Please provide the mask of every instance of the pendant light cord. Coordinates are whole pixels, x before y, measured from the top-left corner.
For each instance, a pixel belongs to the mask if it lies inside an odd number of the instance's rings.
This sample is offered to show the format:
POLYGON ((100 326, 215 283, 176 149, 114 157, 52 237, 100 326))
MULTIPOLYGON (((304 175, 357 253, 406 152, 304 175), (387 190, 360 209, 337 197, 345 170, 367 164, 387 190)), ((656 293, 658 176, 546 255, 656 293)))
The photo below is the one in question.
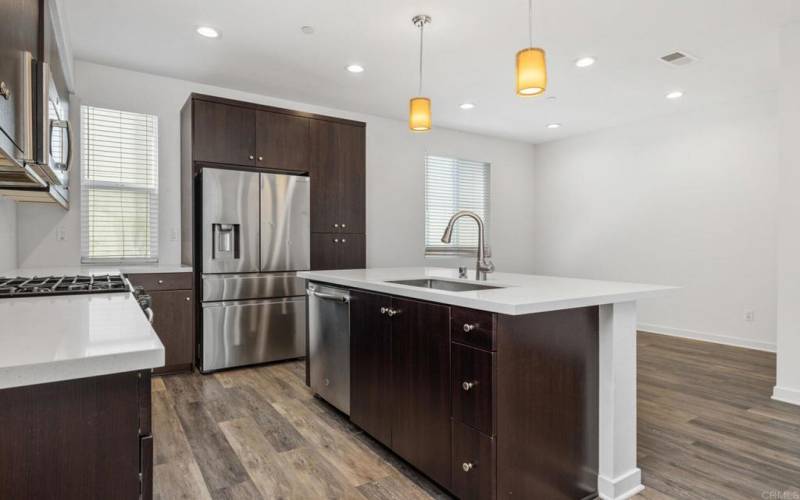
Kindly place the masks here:
POLYGON ((420 46, 419 69, 419 83, 418 96, 422 96, 423 67, 423 48, 424 38, 423 34, 424 28, 424 21, 420 23, 420 46))
POLYGON ((532 40, 532 15, 533 17, 532 10, 532 1, 534 0, 529 0, 529 47, 533 47, 532 40))

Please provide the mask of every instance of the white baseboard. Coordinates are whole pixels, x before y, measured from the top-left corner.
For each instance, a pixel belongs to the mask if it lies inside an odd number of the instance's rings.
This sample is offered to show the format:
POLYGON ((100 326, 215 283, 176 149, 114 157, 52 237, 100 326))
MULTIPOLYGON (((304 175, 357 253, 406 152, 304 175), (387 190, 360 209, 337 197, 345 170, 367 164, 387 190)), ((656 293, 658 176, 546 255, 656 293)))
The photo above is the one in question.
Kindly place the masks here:
POLYGON ((773 392, 772 399, 795 405, 800 405, 800 390, 790 388, 775 386, 773 392))
POLYGON ((638 467, 631 470, 619 477, 613 479, 598 475, 598 491, 599 497, 603 500, 624 500, 630 498, 645 489, 641 482, 641 471, 638 467))
POLYGON ((736 337, 726 336, 697 331, 674 328, 665 326, 646 323, 640 323, 637 330, 645 332, 691 339, 757 350, 771 352, 776 352, 776 347, 775 343, 766 342, 736 337))

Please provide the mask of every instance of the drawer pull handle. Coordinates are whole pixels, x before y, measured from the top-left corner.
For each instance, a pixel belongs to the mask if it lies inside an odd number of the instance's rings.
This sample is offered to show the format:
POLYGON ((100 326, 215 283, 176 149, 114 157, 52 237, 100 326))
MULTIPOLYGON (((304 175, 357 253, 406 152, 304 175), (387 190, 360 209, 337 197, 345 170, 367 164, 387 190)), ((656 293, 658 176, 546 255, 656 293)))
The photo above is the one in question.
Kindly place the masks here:
POLYGON ((463 381, 461 385, 462 385, 462 389, 465 391, 469 391, 474 388, 477 384, 476 380, 471 382, 467 381, 463 381))
POLYGON ((467 333, 471 332, 478 328, 478 323, 474 323, 470 324, 471 323, 465 323, 463 326, 463 330, 466 334, 467 333))
POLYGON ((474 466, 474 464, 470 462, 465 462, 463 463, 462 464, 462 469, 464 472, 468 472, 472 470, 474 466))

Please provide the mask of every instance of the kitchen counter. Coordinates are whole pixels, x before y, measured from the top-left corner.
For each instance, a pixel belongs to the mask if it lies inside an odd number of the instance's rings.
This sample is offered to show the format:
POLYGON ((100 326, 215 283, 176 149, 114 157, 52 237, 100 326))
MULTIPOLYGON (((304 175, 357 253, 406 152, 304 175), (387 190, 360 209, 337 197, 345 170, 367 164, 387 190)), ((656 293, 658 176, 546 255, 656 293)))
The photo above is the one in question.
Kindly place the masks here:
POLYGON ((406 268, 383 268, 325 271, 306 271, 298 273, 299 277, 332 284, 452 305, 511 315, 519 315, 565 309, 630 301, 661 295, 676 288, 667 286, 579 279, 510 273, 491 273, 486 281, 474 281, 474 269, 469 272, 470 279, 459 279, 457 269, 425 267, 410 267, 406 268), (433 278, 490 285, 504 288, 456 292, 390 283, 386 281, 420 279, 433 278))
MULTIPOLYGON (((482 342, 483 348, 496 345, 497 395, 490 401, 497 401, 497 484, 516 484, 520 474, 502 475, 503 465, 522 457, 526 449, 503 453, 503 446, 514 447, 514 433, 529 432, 520 439, 536 437, 537 427, 527 423, 542 421, 556 426, 561 420, 547 420, 539 411, 542 406, 533 405, 516 420, 510 418, 510 394, 522 395, 514 400, 523 403, 539 397, 549 398, 548 413, 561 403, 560 411, 570 423, 569 409, 583 409, 597 418, 597 438, 598 462, 586 470, 597 470, 597 491, 601 498, 619 500, 631 497, 643 489, 640 470, 637 465, 636 423, 636 366, 637 300, 662 296, 676 287, 507 273, 490 273, 486 282, 459 278, 456 269, 424 267, 302 271, 298 276, 309 280, 378 293, 372 300, 364 294, 350 305, 352 318, 355 302, 361 330, 356 328, 357 345, 369 354, 351 356, 351 373, 354 359, 374 369, 364 379, 370 380, 380 376, 398 351, 401 360, 416 355, 402 351, 410 345, 423 348, 439 337, 460 341, 478 342, 496 332, 496 340, 482 342), (386 282, 430 278, 502 287, 473 291, 446 291, 386 282), (575 320, 596 306, 595 340, 574 324, 575 320), (397 345, 383 341, 385 324, 397 325, 401 341, 397 345), (483 336, 464 338, 459 327, 440 333, 457 317, 463 321, 464 332, 484 331, 483 336), (563 391, 568 377, 576 377, 572 388, 595 384, 597 392, 563 391), (467 308, 451 312, 450 319, 435 315, 432 311, 442 311, 439 304, 467 308), (391 345, 391 355, 371 366, 375 352, 381 353, 384 345, 391 345), (406 303, 397 310, 392 308, 404 298, 418 299, 426 302, 406 303), (406 308, 410 320, 392 320, 406 308), (491 321, 481 314, 471 310, 494 312, 491 321), (542 356, 549 358, 547 364, 536 361, 542 356), (426 331, 410 326, 426 324, 426 331), (504 442, 503 432, 513 437, 504 442), (549 388, 558 386, 558 391, 548 393, 549 388), (579 400, 582 395, 595 401, 579 400)), ((458 368, 480 372, 474 360, 463 354, 458 368)), ((418 359, 430 361, 431 356, 447 357, 447 349, 432 350, 418 359)), ((397 370, 422 369, 426 364, 397 364, 397 370)), ((432 384, 417 387, 411 394, 429 394, 432 384)), ((363 394, 381 394, 395 384, 388 383, 378 389, 363 394)), ((568 467, 576 465, 565 454, 558 463, 568 467)), ((406 374, 401 378, 406 385, 420 378, 406 374)), ((592 426, 583 426, 569 432, 590 432, 592 426)), ((540 437, 545 445, 558 445, 553 440, 540 437)), ((493 371, 495 364, 486 362, 483 369, 493 371)), ((371 401, 364 408, 383 408, 371 401)), ((452 478, 456 478, 460 468, 455 467, 452 478)), ((535 463, 538 455, 527 456, 535 463)), ((458 385, 454 394, 462 394, 458 385)))
POLYGON ((169 273, 192 272, 192 267, 180 265, 146 264, 138 265, 124 264, 122 265, 86 265, 45 268, 23 268, 0 271, 0 277, 33 276, 87 275, 120 274, 140 274, 169 273))
POLYGON ((131 293, 106 293, 99 294, 48 296, 0 299, 0 317, 3 321, 0 331, 0 389, 155 368, 164 365, 164 347, 131 293))

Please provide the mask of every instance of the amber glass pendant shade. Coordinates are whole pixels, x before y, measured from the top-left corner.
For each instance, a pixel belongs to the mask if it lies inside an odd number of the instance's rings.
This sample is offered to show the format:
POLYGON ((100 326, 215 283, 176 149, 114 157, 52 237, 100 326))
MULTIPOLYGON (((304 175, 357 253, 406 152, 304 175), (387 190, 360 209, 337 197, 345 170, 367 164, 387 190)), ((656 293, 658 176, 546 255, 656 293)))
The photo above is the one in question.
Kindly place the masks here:
POLYGON ((545 92, 547 84, 546 59, 544 50, 537 48, 526 48, 518 52, 516 56, 516 89, 517 95, 526 96, 532 96, 539 95, 545 92))
POLYGON ((412 131, 428 131, 431 127, 431 102, 429 98, 423 97, 415 97, 410 99, 409 118, 409 126, 412 131))

